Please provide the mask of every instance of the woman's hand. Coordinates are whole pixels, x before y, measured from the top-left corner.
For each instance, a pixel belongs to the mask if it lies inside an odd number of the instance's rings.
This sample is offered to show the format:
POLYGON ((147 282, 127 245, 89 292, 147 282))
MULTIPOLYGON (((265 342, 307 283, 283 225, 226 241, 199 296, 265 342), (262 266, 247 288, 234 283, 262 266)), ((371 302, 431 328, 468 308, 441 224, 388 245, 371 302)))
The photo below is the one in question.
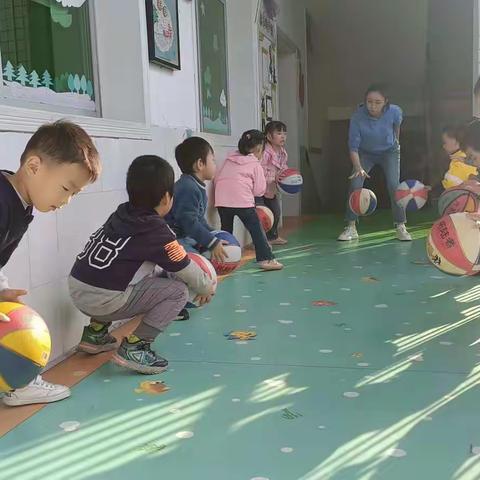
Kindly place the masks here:
POLYGON ((370 177, 366 171, 361 167, 357 167, 359 168, 354 168, 352 175, 348 176, 349 180, 351 180, 358 177, 365 178, 370 178, 370 177))

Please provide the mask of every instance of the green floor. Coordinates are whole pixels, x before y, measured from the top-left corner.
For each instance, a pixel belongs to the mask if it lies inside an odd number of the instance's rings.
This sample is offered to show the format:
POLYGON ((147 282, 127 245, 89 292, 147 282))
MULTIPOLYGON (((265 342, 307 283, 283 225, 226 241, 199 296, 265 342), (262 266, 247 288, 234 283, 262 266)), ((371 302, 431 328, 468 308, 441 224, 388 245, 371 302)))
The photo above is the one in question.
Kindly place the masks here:
POLYGON ((259 273, 250 265, 221 283, 214 304, 194 312, 190 322, 173 324, 155 347, 170 360, 171 370, 154 378, 130 374, 108 364, 73 389, 73 398, 48 407, 0 440, 0 478, 20 480, 92 479, 243 480, 282 480, 367 479, 406 480, 480 479, 480 347, 474 344, 480 336, 480 286, 475 278, 452 278, 425 264, 424 239, 429 225, 427 213, 411 218, 411 231, 416 239, 412 244, 394 241, 388 213, 380 213, 362 223, 360 242, 350 246, 334 242, 342 223, 340 218, 326 217, 313 222, 289 237, 289 247, 278 250, 278 258, 287 265, 283 272, 259 273), (255 330, 258 338, 248 342, 230 341, 223 335, 232 330, 255 330), (162 379, 170 390, 160 394, 148 394, 149 387, 139 383, 162 379), (66 421, 78 422, 76 431, 64 431, 66 421), (337 303, 331 306, 312 306, 319 299, 337 303))

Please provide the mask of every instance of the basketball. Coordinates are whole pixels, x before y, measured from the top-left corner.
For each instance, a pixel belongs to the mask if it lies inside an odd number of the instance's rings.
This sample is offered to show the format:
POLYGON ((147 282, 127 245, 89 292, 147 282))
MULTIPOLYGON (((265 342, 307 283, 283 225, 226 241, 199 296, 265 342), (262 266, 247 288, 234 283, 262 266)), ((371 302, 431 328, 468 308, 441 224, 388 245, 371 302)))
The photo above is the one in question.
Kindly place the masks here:
POLYGON ((427 202, 429 192, 429 188, 419 181, 415 180, 406 180, 401 182, 395 193, 395 198, 398 205, 408 211, 416 211, 421 209, 427 202))
MULTIPOLYGON (((216 290, 217 284, 217 275, 215 270, 212 264, 208 259, 201 255, 196 253, 189 253, 187 254, 191 261, 197 264, 208 276, 213 282, 214 286, 214 290, 216 290)), ((194 301, 198 294, 198 293, 189 290, 189 300, 188 307, 198 307, 199 305, 194 301)))
POLYGON ((458 186, 445 190, 440 196, 438 202, 438 208, 440 216, 449 215, 455 213, 459 213, 464 212, 473 213, 478 211, 480 206, 480 190, 478 182, 466 182, 458 186))
POLYGON ((454 213, 456 214, 447 215, 438 220, 433 226, 427 241, 426 247, 428 256, 432 264, 444 272, 455 275, 476 275, 480 270, 480 229, 476 222, 468 217, 466 213, 454 213))
POLYGON ((271 210, 265 206, 261 205, 257 205, 259 206, 256 206, 256 211, 264 231, 266 232, 270 231, 273 226, 274 220, 274 216, 271 210))
POLYGON ((218 275, 224 275, 230 273, 236 269, 240 264, 241 257, 242 253, 240 245, 237 239, 231 234, 225 231, 214 231, 213 234, 222 241, 227 242, 223 247, 227 254, 227 257, 224 262, 218 262, 212 259, 210 250, 204 253, 205 257, 210 260, 218 275))
POLYGON ((349 199, 349 206, 352 211, 357 215, 362 216, 367 216, 371 214, 375 211, 377 204, 377 199, 373 191, 364 188, 353 191, 349 199))
POLYGON ((289 195, 293 195, 297 194, 301 191, 303 184, 303 178, 299 171, 293 168, 289 168, 280 173, 277 182, 278 189, 283 193, 289 195))
POLYGON ((15 303, 4 302, 0 304, 0 393, 24 387, 38 375, 43 367, 47 364, 51 350, 51 340, 48 328, 42 318, 33 310, 27 306, 15 303))

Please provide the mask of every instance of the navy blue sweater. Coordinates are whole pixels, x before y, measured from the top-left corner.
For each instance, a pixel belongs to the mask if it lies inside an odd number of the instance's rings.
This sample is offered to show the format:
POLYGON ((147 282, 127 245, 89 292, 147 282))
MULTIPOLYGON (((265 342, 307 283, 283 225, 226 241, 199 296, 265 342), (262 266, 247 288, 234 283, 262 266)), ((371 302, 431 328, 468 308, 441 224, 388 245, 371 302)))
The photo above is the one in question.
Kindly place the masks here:
POLYGON ((26 232, 30 223, 33 219, 32 212, 32 207, 25 208, 20 198, 15 190, 4 174, 13 174, 10 172, 4 171, 0 171, 0 269, 5 266, 26 232))
POLYGON ((211 249, 215 247, 219 240, 212 234, 212 228, 208 224, 205 218, 208 203, 205 184, 192 175, 183 174, 179 180, 175 183, 173 206, 171 212, 167 215, 166 220, 179 239, 189 237, 195 240, 199 246, 207 249, 211 249))

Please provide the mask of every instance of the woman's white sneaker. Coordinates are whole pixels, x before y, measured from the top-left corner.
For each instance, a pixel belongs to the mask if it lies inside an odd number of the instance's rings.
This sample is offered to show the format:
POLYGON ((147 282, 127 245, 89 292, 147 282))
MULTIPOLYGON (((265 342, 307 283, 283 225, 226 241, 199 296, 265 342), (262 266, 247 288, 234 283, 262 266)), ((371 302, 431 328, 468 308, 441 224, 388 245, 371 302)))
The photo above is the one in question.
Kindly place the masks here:
POLYGON ((351 241, 359 238, 359 236, 355 224, 350 224, 352 225, 347 225, 342 233, 338 236, 338 241, 351 241))
POLYGON ((50 403, 62 400, 70 396, 71 392, 68 387, 61 385, 57 385, 44 381, 42 377, 39 375, 25 387, 8 393, 3 398, 3 403, 8 406, 18 406, 34 404, 50 403))
POLYGON ((403 241, 412 241, 412 237, 411 236, 407 230, 405 224, 398 224, 396 227, 396 235, 398 240, 403 241))

